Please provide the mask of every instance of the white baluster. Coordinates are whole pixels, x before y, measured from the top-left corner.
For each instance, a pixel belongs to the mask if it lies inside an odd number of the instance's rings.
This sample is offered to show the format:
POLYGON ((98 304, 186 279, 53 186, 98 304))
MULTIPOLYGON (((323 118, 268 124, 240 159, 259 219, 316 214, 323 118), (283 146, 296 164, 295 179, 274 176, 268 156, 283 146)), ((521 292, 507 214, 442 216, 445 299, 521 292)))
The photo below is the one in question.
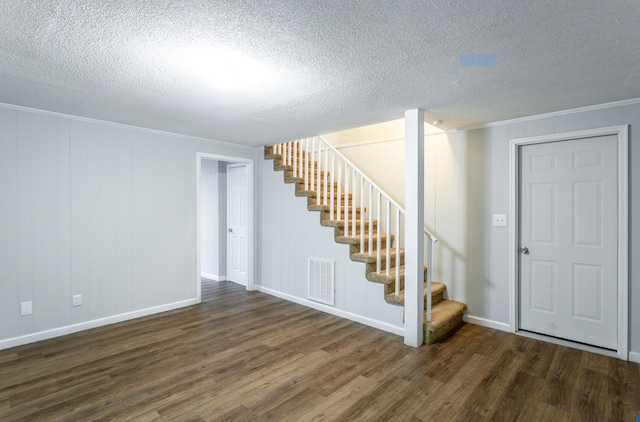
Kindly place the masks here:
POLYGON ((315 171, 314 160, 316 159, 315 154, 315 137, 312 137, 311 140, 310 155, 308 158, 308 160, 310 168, 310 187, 309 191, 313 191, 315 187, 315 171))
POLYGON ((399 247, 400 245, 400 210, 396 207, 396 217, 395 240, 396 261, 395 270, 395 294, 398 295, 400 291, 400 267, 399 263, 400 251, 399 247))
MULTIPOLYGON (((337 163, 338 168, 337 171, 337 204, 335 220, 341 220, 341 209, 342 203, 341 198, 342 190, 341 192, 342 182, 342 160, 340 156, 338 156, 337 163)), ((345 195, 345 204, 347 199, 345 195)))
MULTIPOLYGON (((388 199, 386 202, 387 206, 386 207, 386 228, 385 232, 387 237, 386 240, 386 276, 390 275, 390 265, 391 261, 390 257, 391 245, 390 219, 391 215, 390 214, 390 202, 388 199)), ((397 261, 396 264, 397 266, 397 261)))
POLYGON ((297 160, 296 156, 297 152, 297 141, 294 141, 293 145, 292 146, 292 150, 293 170, 292 175, 294 178, 297 177, 297 160))
POLYGON ((290 165, 294 164, 292 162, 292 156, 293 144, 291 140, 288 144, 287 151, 287 161, 286 165, 290 166, 290 165))
POLYGON ((364 219, 364 178, 361 174, 360 181, 360 205, 361 209, 360 216, 360 232, 361 230, 360 239, 360 252, 364 254, 364 236, 365 232, 364 219))
POLYGON ((426 315, 427 321, 431 321, 432 305, 431 290, 432 282, 432 278, 434 273, 435 257, 435 249, 436 241, 430 236, 428 236, 428 241, 427 274, 427 292, 426 315))
POLYGON ((289 143, 287 142, 285 143, 283 143, 283 164, 286 166, 288 163, 288 159, 289 149, 288 147, 289 143))
MULTIPOLYGON (((319 204, 321 203, 322 192, 321 191, 321 171, 323 170, 322 163, 322 150, 321 148, 322 144, 320 139, 318 139, 317 148, 316 163, 317 161, 316 170, 317 174, 316 175, 316 181, 317 185, 316 190, 316 203, 319 204)), ((314 140, 315 142, 315 137, 314 140)))
POLYGON ((311 183, 312 177, 312 168, 311 170, 313 153, 312 144, 312 138, 307 138, 307 152, 305 158, 305 170, 307 175, 306 182, 306 191, 313 191, 313 184, 311 183))
POLYGON ((303 184, 305 191, 308 191, 308 138, 305 138, 302 142, 303 148, 300 159, 301 166, 303 179, 304 183, 303 184))
POLYGON ((382 224, 381 217, 382 219, 381 210, 381 195, 380 191, 377 191, 377 203, 378 223, 377 238, 376 251, 377 259, 376 272, 381 274, 381 222, 382 224))
POLYGON ((349 223, 348 216, 347 199, 349 195, 349 191, 350 185, 349 183, 350 175, 349 169, 346 162, 345 164, 345 169, 344 180, 345 188, 344 194, 345 198, 344 213, 344 218, 343 222, 344 226, 344 236, 347 237, 349 236, 349 223))
POLYGON ((336 198, 336 194, 333 190, 333 188, 335 181, 336 170, 335 165, 335 153, 331 150, 331 170, 332 168, 330 184, 331 186, 330 199, 329 197, 330 203, 330 220, 334 220, 334 211, 336 198))
POLYGON ((300 140, 299 143, 298 155, 297 155, 299 163, 299 177, 303 177, 304 179, 304 164, 303 160, 304 156, 304 147, 303 149, 304 144, 304 140, 300 140))
POLYGON ((368 182, 369 189, 368 196, 369 194, 368 208, 369 228, 368 235, 369 233, 368 244, 368 254, 373 256, 373 221, 375 216, 372 205, 373 201, 373 186, 368 182))
MULTIPOLYGON (((324 169, 324 205, 328 204, 328 188, 330 179, 329 178, 329 151, 326 145, 324 145, 325 164, 324 169)), ((331 172, 333 171, 332 169, 331 172)))

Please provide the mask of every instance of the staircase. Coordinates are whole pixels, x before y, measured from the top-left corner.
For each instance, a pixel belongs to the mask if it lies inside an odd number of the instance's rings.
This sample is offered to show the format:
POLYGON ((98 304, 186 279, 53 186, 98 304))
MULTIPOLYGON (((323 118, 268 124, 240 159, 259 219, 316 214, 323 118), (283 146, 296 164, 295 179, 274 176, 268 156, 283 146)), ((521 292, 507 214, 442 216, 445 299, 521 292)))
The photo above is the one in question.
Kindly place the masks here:
MULTIPOLYGON (((401 234, 400 228, 404 211, 381 191, 376 192, 377 187, 322 138, 318 137, 312 141, 304 140, 265 147, 264 157, 274 161, 274 170, 284 172, 284 183, 295 183, 295 196, 307 197, 307 210, 320 212, 320 225, 333 228, 335 242, 348 245, 351 260, 364 263, 366 280, 384 284, 384 298, 389 304, 404 306, 404 249, 399 246, 401 234)), ((461 322, 466 304, 446 299, 446 285, 431 281, 425 266, 424 307, 424 339, 426 344, 432 344, 443 338, 456 329, 461 322)), ((428 235, 432 242, 437 242, 432 236, 428 235)), ((431 249, 436 244, 431 242, 431 249)))

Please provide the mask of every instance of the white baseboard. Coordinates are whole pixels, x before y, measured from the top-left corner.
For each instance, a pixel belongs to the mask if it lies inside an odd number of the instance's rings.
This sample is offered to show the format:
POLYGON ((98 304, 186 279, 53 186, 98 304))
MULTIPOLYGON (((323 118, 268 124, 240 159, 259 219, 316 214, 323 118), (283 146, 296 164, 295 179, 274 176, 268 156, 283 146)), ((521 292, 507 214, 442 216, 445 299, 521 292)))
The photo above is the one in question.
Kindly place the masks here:
POLYGON ((196 304, 196 298, 176 302, 157 306, 98 319, 61 327, 7 339, 0 340, 0 350, 36 342, 66 335, 94 328, 129 320, 154 314, 168 311, 196 304))
POLYGON ((509 324, 470 315, 467 315, 462 318, 466 322, 481 326, 495 329, 508 332, 511 332, 511 328, 509 324))
POLYGON ((202 272, 200 276, 214 281, 226 281, 227 277, 226 275, 215 275, 204 272, 202 272))
POLYGON ((596 354, 598 354, 614 358, 621 358, 616 351, 601 348, 571 341, 526 331, 521 330, 515 333, 521 336, 538 340, 553 344, 576 349, 596 354))
MULTIPOLYGON (((605 350, 599 348, 545 336, 535 334, 524 331, 518 331, 516 334, 526 337, 532 338, 543 341, 564 346, 612 357, 618 357, 617 352, 605 350)), ((463 316, 463 320, 466 322, 507 332, 512 332, 510 325, 508 324, 479 317, 469 315, 463 316)), ((628 356, 628 360, 633 362, 640 363, 640 353, 636 352, 629 352, 628 356)))
POLYGON ((392 325, 381 321, 355 314, 326 305, 301 298, 284 293, 261 286, 256 285, 255 290, 292 302, 353 321, 378 329, 401 336, 404 336, 404 328, 399 326, 392 325))

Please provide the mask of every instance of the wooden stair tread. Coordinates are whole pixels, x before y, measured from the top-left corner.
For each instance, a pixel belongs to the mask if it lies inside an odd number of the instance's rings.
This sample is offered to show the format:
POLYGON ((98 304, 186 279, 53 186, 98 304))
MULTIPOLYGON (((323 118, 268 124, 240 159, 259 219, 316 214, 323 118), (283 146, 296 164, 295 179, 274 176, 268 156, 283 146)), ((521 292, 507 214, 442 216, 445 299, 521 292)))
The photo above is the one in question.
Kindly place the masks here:
MULTIPOLYGON (((305 181, 303 176, 297 176, 293 177, 284 177, 285 184, 286 183, 294 183, 304 185, 305 181)), ((337 189, 338 183, 339 182, 335 181, 328 180, 327 183, 329 186, 334 185, 333 189, 337 189)), ((312 185, 309 181, 309 187, 316 188, 317 186, 317 181, 315 181, 312 185)), ((324 188, 325 184, 323 179, 321 179, 320 187, 324 188)))
MULTIPOLYGON (((360 235, 356 236, 334 236, 334 238, 337 243, 359 245, 361 241, 360 239, 360 235)), ((385 243, 387 241, 388 235, 384 234, 379 234, 381 243, 385 243)), ((366 233, 363 235, 365 244, 367 245, 369 241, 370 234, 366 233)), ((372 238, 373 236, 373 245, 377 244, 378 237, 378 233, 373 233, 372 238)), ((386 255, 386 250, 382 251, 382 255, 386 255)), ((390 237, 392 241, 395 236, 391 235, 390 237)), ((393 251, 395 248, 392 247, 391 250, 393 251)))
MULTIPOLYGON (((302 189, 295 189, 295 196, 302 197, 317 198, 316 192, 312 190, 310 191, 302 189)), ((335 193, 332 195, 336 202, 345 203, 345 194, 341 192, 339 199, 337 193, 333 192, 335 193)), ((346 199, 350 202, 352 201, 353 197, 351 193, 349 193, 346 199)), ((324 198, 324 194, 321 192, 321 198, 324 198)))
MULTIPOLYGON (((279 164, 275 164, 274 162, 274 170, 277 171, 282 171, 286 173, 289 172, 293 171, 293 165, 285 165, 281 163, 279 164)), ((308 164, 307 168, 311 168, 313 166, 309 165, 308 164)), ((314 164, 313 167, 316 167, 317 165, 318 164, 314 164)))
MULTIPOLYGON (((372 264, 375 264, 377 260, 377 255, 372 255, 368 253, 363 253, 359 252, 357 253, 352 253, 350 258, 354 261, 372 264)), ((396 255, 396 249, 392 247, 390 254, 391 261, 395 261, 396 255)), ((381 259, 383 262, 386 261, 386 252, 381 254, 381 259)), ((400 255, 403 261, 404 255, 404 249, 400 249, 400 255)))
MULTIPOLYGON (((339 220, 323 219, 321 221, 321 225, 328 227, 340 228, 343 229, 344 227, 344 219, 339 220)), ((356 219, 357 230, 360 228, 361 221, 360 219, 356 219)), ((375 219, 372 225, 374 229, 377 228, 377 222, 375 219)), ((350 218, 349 225, 349 233, 351 233, 352 223, 350 218)), ((365 229, 368 229, 369 220, 365 220, 365 229)), ((374 234, 375 236, 375 231, 374 234)))
MULTIPOLYGON (((400 305, 404 305, 405 293, 404 289, 401 289, 398 295, 395 294, 395 291, 385 294, 385 300, 389 303, 400 305)), ((446 287, 443 283, 433 282, 431 284, 431 293, 432 297, 437 296, 444 293, 446 287)), ((425 298, 428 293, 428 289, 425 281, 423 288, 423 294, 425 298)), ((432 310, 435 305, 432 304, 432 310)))
MULTIPOLYGON (((320 211, 324 213, 329 213, 331 210, 331 206, 326 204, 312 204, 314 205, 309 205, 308 208, 311 211, 320 211)), ((362 211, 366 212, 366 207, 361 207, 359 206, 355 207, 351 205, 340 205, 339 208, 344 214, 344 211, 345 207, 349 209, 355 208, 358 212, 362 212, 362 211)), ((334 203, 334 212, 338 205, 334 203)))
MULTIPOLYGON (((389 270, 389 275, 386 274, 386 269, 384 272, 380 273, 374 271, 366 274, 367 280, 371 281, 383 283, 395 283, 395 275, 396 267, 391 267, 389 270)), ((405 274, 405 266, 401 264, 400 269, 400 277, 403 281, 405 274)), ((427 267, 424 267, 424 273, 426 277, 427 267)), ((432 282, 432 286, 435 282, 432 282)), ((441 284, 440 282, 436 284, 441 284)))
POLYGON ((433 344, 450 332, 461 323, 463 314, 467 308, 466 304, 451 300, 444 300, 439 303, 432 306, 431 317, 431 321, 426 321, 426 311, 425 314, 424 332, 425 345, 433 344))

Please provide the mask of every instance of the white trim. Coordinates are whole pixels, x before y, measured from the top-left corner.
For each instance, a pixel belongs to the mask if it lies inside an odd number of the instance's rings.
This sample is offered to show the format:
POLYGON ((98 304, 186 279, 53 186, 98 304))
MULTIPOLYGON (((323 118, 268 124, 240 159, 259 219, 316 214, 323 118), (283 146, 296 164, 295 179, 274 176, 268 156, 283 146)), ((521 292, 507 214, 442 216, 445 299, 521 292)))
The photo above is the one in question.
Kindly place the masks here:
POLYGON ((528 116, 488 123, 453 129, 446 131, 447 134, 478 129, 487 128, 519 123, 541 119, 566 115, 585 112, 600 110, 615 107, 620 107, 630 105, 634 105, 640 103, 640 98, 634 98, 636 99, 631 99, 612 102, 557 111, 528 116))
POLYGON ((248 206, 248 231, 247 235, 248 247, 248 277, 246 290, 254 290, 254 246, 255 238, 254 234, 255 230, 254 221, 254 160, 246 158, 199 152, 197 152, 195 157, 196 161, 196 275, 196 303, 201 303, 201 276, 202 272, 201 261, 201 217, 200 213, 201 199, 201 170, 202 160, 206 159, 243 164, 247 165, 247 184, 248 206))
POLYGON ((515 217, 519 214, 518 201, 519 196, 518 181, 519 166, 518 165, 518 147, 513 141, 509 141, 509 202, 507 220, 512 222, 508 228, 508 250, 507 252, 509 284, 508 288, 509 306, 509 317, 510 331, 516 333, 518 324, 517 313, 517 305, 519 297, 518 278, 519 270, 517 250, 519 219, 515 217))
MULTIPOLYGON (((404 344, 414 347, 420 347, 424 342, 424 321, 431 321, 431 294, 427 295, 425 304, 424 289, 431 292, 431 278, 427 279, 426 286, 424 282, 424 188, 424 111, 418 108, 405 111, 405 142, 404 173, 405 177, 404 190, 405 194, 404 243, 404 266, 405 270, 404 289, 405 293, 404 302, 405 327, 404 344)), ((396 277, 396 295, 399 291, 399 277, 396 277)), ((387 273, 391 264, 387 261, 387 273)), ((396 270, 400 267, 397 260, 396 270)), ((389 253, 387 248, 387 258, 389 253)))
POLYGON ((618 310, 619 314, 618 327, 618 337, 619 341, 618 352, 621 359, 628 360, 629 348, 629 298, 629 220, 628 209, 630 203, 629 198, 629 168, 628 164, 629 160, 628 147, 628 125, 620 125, 618 132, 618 212, 618 272, 619 276, 618 285, 618 310))
POLYGON ((490 328, 498 330, 507 332, 511 332, 510 324, 497 321, 491 320, 485 318, 469 315, 463 316, 464 321, 472 324, 490 328))
POLYGON ((230 146, 248 149, 253 149, 257 147, 210 139, 191 135, 187 135, 174 132, 165 131, 149 128, 119 123, 86 117, 39 109, 0 102, 0 107, 33 113, 68 119, 78 121, 101 124, 128 129, 139 130, 155 134, 166 135, 218 144, 221 145, 230 146))
POLYGON ((32 343, 99 327, 121 322, 177 309, 193 305, 197 303, 195 298, 185 300, 144 309, 133 311, 89 321, 61 327, 8 339, 0 340, 0 350, 32 343))
POLYGON ((615 351, 588 345, 567 340, 526 331, 519 331, 515 333, 520 336, 542 341, 549 343, 572 348, 592 353, 598 354, 615 358, 620 355, 615 351))
POLYGON ((215 281, 226 281, 226 275, 214 275, 209 273, 203 272, 201 272, 201 277, 202 277, 215 281))
POLYGON ((628 355, 629 361, 631 361, 636 363, 640 363, 640 353, 638 352, 629 352, 629 357, 628 355))
POLYGON ((255 287, 257 291, 311 308, 343 318, 353 321, 387 332, 400 336, 404 336, 404 328, 399 326, 392 325, 384 322, 366 317, 342 310, 333 307, 294 296, 268 288, 257 285, 255 287))
POLYGON ((509 228, 509 249, 508 253, 509 271, 509 298, 510 327, 513 332, 518 332, 518 271, 517 247, 518 242, 519 212, 517 206, 519 194, 518 189, 518 148, 527 145, 549 142, 554 142, 600 136, 614 135, 618 137, 618 303, 618 338, 617 357, 627 361, 629 357, 629 307, 628 240, 629 220, 628 213, 629 195, 628 182, 629 175, 628 160, 628 125, 613 126, 532 137, 510 139, 510 172, 509 179, 510 189, 509 208, 511 224, 509 228))
MULTIPOLYGON (((405 138, 391 137, 386 138, 380 138, 369 140, 365 140, 352 142, 338 145, 334 145, 334 149, 344 149, 356 147, 366 146, 374 144, 392 142, 403 142, 405 138)), ((445 130, 440 132, 428 133, 424 134, 424 139, 432 136, 436 136, 446 134, 445 130)))
POLYGON ((344 149, 363 146, 381 143, 393 142, 404 141, 404 138, 392 137, 386 138, 380 138, 369 140, 365 140, 352 142, 338 145, 334 146, 334 148, 339 149, 344 149))

